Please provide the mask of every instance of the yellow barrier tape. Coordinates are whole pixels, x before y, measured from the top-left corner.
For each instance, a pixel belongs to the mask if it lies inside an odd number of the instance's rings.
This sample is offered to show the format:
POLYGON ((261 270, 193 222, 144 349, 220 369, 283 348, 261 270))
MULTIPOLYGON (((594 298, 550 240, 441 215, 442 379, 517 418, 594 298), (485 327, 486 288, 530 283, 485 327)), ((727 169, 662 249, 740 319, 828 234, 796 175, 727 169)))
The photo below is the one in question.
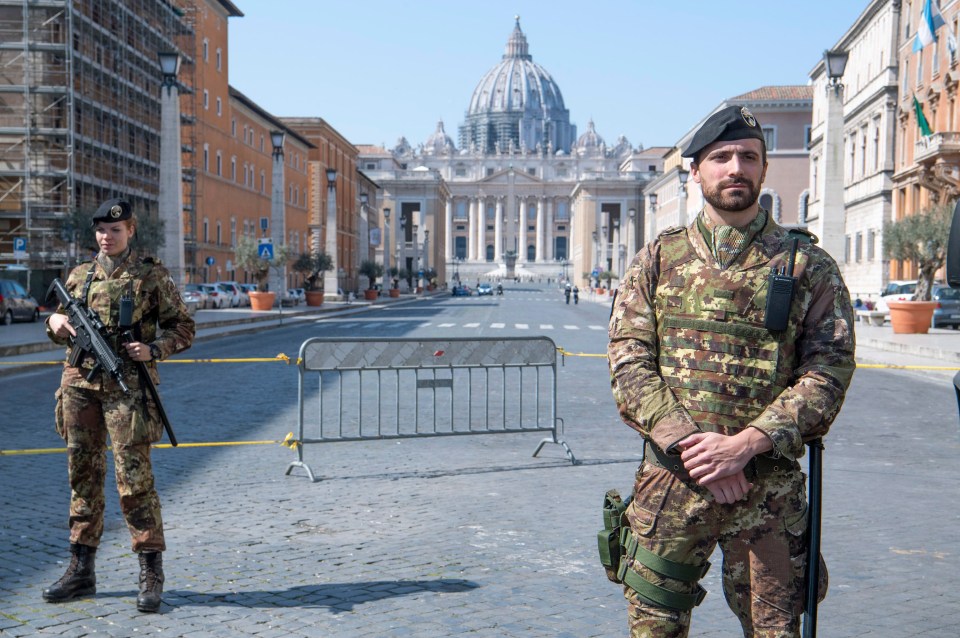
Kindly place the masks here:
MULTIPOLYGON (((290 357, 284 353, 279 353, 275 357, 263 358, 245 358, 201 359, 174 359, 157 362, 163 364, 172 363, 230 363, 253 362, 282 362, 289 365, 291 361, 290 357)), ((63 360, 57 361, 46 361, 24 362, 0 361, 0 365, 63 365, 63 360)))
MULTIPOLYGON (((262 445, 280 444, 291 449, 295 449, 300 446, 300 442, 293 438, 293 433, 290 431, 282 441, 274 440, 219 442, 179 443, 176 447, 183 448, 216 447, 262 445)), ((60 453, 65 453, 68 448, 37 448, 33 449, 5 450, 0 450, 0 456, 34 455, 60 453)), ((168 444, 154 444, 152 447, 156 449, 169 449, 175 447, 168 444)))
MULTIPOLYGON (((881 364, 877 364, 858 363, 857 368, 888 369, 923 370, 960 371, 960 367, 952 366, 914 365, 881 364)), ((562 356, 591 357, 601 357, 606 358, 608 354, 584 353, 575 353, 566 350, 558 345, 557 350, 562 356)))

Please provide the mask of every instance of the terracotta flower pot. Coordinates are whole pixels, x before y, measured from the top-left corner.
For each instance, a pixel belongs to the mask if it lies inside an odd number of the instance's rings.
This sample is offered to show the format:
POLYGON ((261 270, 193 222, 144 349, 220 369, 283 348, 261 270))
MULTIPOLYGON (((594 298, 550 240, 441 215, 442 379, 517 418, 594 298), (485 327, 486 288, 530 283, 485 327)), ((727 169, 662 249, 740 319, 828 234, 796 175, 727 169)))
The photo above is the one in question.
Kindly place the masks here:
POLYGON ((400 290, 397 288, 391 288, 389 291, 389 296, 393 298, 396 298, 400 296, 400 290))
POLYGON ((269 310, 273 307, 275 299, 275 292, 265 292, 253 291, 249 293, 250 298, 251 310, 269 310))
POLYGON ((379 291, 375 289, 368 289, 364 290, 364 300, 376 300, 379 296, 379 291))
POLYGON ((324 291, 310 290, 312 291, 305 291, 306 302, 307 306, 321 306, 324 300, 324 291))
POLYGON ((937 303, 932 301, 890 301, 886 303, 890 310, 891 323, 894 333, 903 334, 924 334, 928 333, 937 303))

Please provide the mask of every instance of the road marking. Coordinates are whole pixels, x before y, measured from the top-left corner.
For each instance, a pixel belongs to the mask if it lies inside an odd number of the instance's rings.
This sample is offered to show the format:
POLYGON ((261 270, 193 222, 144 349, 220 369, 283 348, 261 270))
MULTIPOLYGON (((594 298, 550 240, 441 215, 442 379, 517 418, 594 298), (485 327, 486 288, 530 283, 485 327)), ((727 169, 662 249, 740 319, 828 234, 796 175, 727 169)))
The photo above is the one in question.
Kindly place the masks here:
POLYGON ((589 325, 588 328, 592 330, 603 330, 607 329, 603 326, 595 325, 589 325))
POLYGON ((383 324, 380 322, 371 322, 362 326, 361 329, 369 330, 370 329, 375 329, 380 328, 383 324))
POLYGON ((466 328, 476 328, 480 326, 480 324, 478 323, 468 323, 463 325, 466 328))
POLYGON ((579 326, 573 325, 564 325, 564 328, 570 330, 578 330, 580 329, 579 326))
POLYGON ((514 326, 518 329, 524 329, 524 330, 529 328, 528 324, 522 323, 518 323, 514 326))
POLYGON ((453 327, 457 324, 454 323, 442 323, 437 325, 441 328, 446 328, 453 327))
POLYGON ((491 329, 492 328, 499 329, 505 328, 505 324, 503 323, 494 323, 490 324, 491 329))
POLYGON ((540 324, 540 329, 549 330, 551 330, 555 327, 551 324, 540 324))

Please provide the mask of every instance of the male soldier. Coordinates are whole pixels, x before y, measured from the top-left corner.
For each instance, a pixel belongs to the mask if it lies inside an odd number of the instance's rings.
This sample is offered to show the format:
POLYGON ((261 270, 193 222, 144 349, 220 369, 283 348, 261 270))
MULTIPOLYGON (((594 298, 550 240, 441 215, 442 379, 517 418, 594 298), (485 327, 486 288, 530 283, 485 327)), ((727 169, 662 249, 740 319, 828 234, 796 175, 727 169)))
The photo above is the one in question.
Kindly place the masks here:
POLYGON ((837 265, 808 232, 784 230, 757 202, 767 166, 763 130, 747 108, 731 105, 708 118, 681 155, 691 158, 691 175, 704 194, 705 206, 688 227, 668 229, 639 253, 621 282, 609 328, 609 362, 613 393, 623 420, 643 436, 645 452, 627 514, 631 529, 626 542, 624 582, 632 637, 687 637, 692 610, 706 593, 698 583, 709 567, 707 560, 718 542, 723 552, 723 588, 729 605, 740 620, 745 637, 786 638, 799 636, 806 556, 806 502, 804 478, 797 460, 804 452, 804 443, 825 434, 839 411, 855 367, 851 303, 837 265), (792 265, 796 279, 790 292, 774 296, 768 308, 769 275, 792 265))

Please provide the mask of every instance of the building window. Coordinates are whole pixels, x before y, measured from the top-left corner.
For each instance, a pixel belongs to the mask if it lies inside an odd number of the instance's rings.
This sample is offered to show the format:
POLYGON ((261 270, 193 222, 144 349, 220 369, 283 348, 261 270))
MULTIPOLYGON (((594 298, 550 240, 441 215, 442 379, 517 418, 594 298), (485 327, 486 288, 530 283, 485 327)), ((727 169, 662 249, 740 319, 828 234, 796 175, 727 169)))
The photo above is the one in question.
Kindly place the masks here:
POLYGON ((203 169, 205 172, 209 172, 209 145, 204 143, 203 154, 203 169))
POLYGON ((811 133, 812 129, 811 125, 805 125, 804 130, 804 149, 809 150, 811 147, 811 133))
POLYGON ((365 165, 365 169, 368 170, 376 170, 376 164, 372 163, 368 163, 365 165))
POLYGON ((209 60, 209 43, 208 39, 204 38, 202 42, 202 58, 205 63, 209 60))
POLYGON ((909 58, 905 56, 902 64, 903 71, 902 92, 905 97, 908 93, 909 89, 908 76, 909 78, 909 58))
POLYGON ((222 103, 221 98, 217 97, 216 100, 216 112, 218 116, 222 116, 222 103))
POLYGON ((231 121, 231 136, 235 138, 236 138, 237 128, 236 121, 234 117, 231 121))
POLYGON ((202 235, 204 244, 209 242, 209 219, 204 217, 202 225, 202 235))
POLYGON ((530 175, 536 175, 536 168, 534 167, 528 167, 527 169, 527 173, 530 175))
POLYGON ((862 260, 863 237, 862 232, 858 231, 855 236, 855 262, 861 262, 862 260))
POLYGON ((868 130, 867 126, 862 126, 860 133, 860 174, 861 178, 866 176, 867 166, 867 148, 868 130))
POLYGON ((880 118, 876 118, 873 127, 872 152, 872 167, 874 173, 880 170, 880 118))
POLYGON ((845 236, 844 251, 844 263, 850 263, 851 239, 852 238, 848 235, 845 236))
POLYGON ((815 201, 818 197, 818 174, 819 156, 811 158, 811 181, 812 191, 811 196, 815 201))
POLYGON ((494 173, 494 168, 490 167, 487 167, 486 170, 486 176, 492 176, 494 173))
POLYGON ((221 246, 222 243, 222 224, 218 221, 216 224, 216 243, 221 246))
POLYGON ((462 167, 457 167, 454 172, 455 176, 460 177, 465 177, 466 175, 466 169, 462 167))
POLYGON ((932 75, 935 76, 939 74, 939 67, 940 63, 939 58, 939 46, 940 40, 935 38, 933 45, 933 49, 931 69, 932 75))
POLYGON ((216 173, 218 176, 222 176, 222 157, 221 152, 218 151, 216 154, 216 173))
POLYGON ((922 50, 917 57, 916 81, 916 85, 922 85, 923 79, 923 61, 922 50))
POLYGON ((260 177, 260 191, 261 193, 265 193, 265 172, 261 170, 260 177))
POLYGON ((867 260, 871 262, 875 260, 876 248, 876 241, 877 235, 874 229, 869 229, 867 236, 867 260))
POLYGON ((209 94, 208 90, 204 89, 203 92, 203 108, 206 110, 210 109, 209 108, 209 94))
POLYGON ((233 181, 237 181, 237 173, 236 169, 237 161, 234 155, 231 159, 231 178, 233 181))
POLYGON ((568 172, 566 168, 557 168, 556 173, 557 177, 567 177, 568 173, 568 172))
POLYGON ((768 151, 776 150, 777 137, 776 134, 776 128, 771 126, 764 126, 762 128, 766 149, 768 151))
POLYGON ((216 67, 217 71, 222 71, 222 50, 218 47, 216 51, 216 67))

